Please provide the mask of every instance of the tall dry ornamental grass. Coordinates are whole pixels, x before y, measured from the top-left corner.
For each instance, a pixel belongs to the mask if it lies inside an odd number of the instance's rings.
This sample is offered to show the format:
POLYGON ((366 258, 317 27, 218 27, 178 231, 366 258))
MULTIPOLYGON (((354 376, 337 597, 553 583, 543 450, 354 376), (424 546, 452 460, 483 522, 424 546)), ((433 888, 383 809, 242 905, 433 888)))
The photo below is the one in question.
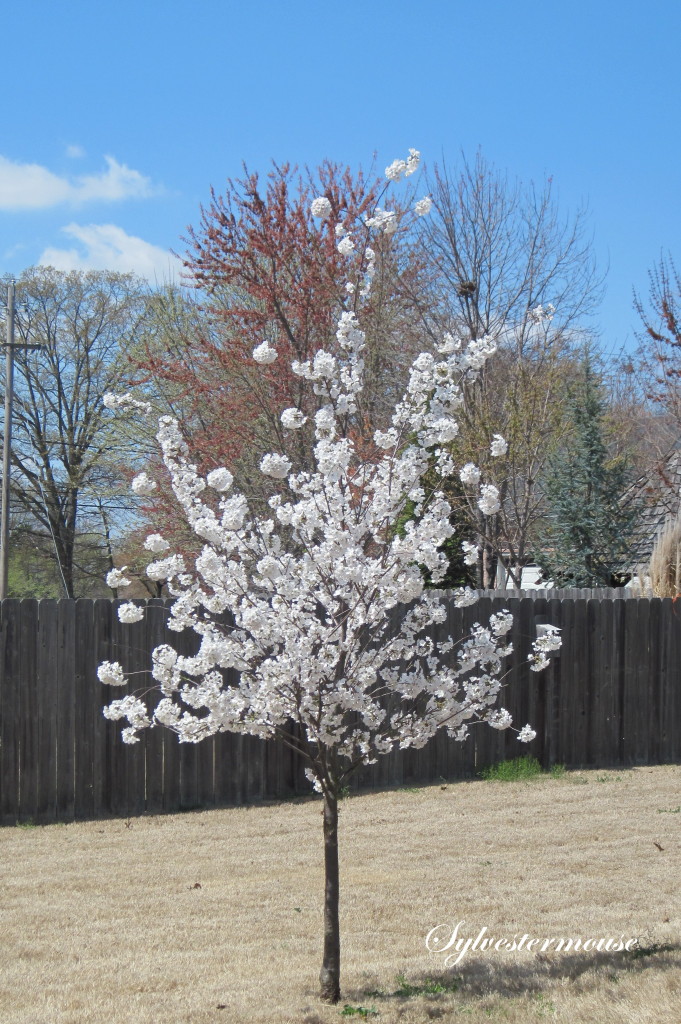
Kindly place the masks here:
POLYGON ((652 595, 658 597, 676 597, 681 591, 681 517, 677 517, 674 521, 667 524, 659 536, 653 550, 647 574, 649 578, 652 595))

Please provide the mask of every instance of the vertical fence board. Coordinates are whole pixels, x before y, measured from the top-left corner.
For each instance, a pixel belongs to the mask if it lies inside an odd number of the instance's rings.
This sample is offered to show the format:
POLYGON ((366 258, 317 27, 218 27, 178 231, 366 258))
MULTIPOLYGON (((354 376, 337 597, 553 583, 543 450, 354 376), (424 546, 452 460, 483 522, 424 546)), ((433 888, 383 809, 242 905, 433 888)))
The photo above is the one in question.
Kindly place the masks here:
MULTIPOLYGON (((523 726, 526 721, 522 711, 524 678, 523 653, 524 644, 523 639, 524 624, 521 620, 522 598, 514 597, 511 601, 505 602, 503 606, 507 608, 513 616, 513 623, 508 637, 513 649, 508 662, 509 670, 499 703, 503 707, 508 710, 513 720, 514 727, 523 726)), ((517 745, 515 741, 515 734, 506 729, 501 735, 503 746, 501 755, 504 759, 518 756, 517 745)))
MULTIPOLYGON (((471 724, 475 749, 475 773, 479 775, 482 769, 502 759, 503 755, 503 734, 484 723, 471 724)), ((467 625, 467 633, 471 633, 474 624, 479 623, 482 627, 486 626, 493 611, 493 603, 491 598, 485 596, 480 598, 477 603, 469 608, 470 614, 467 625)), ((479 675, 480 671, 479 665, 473 672, 474 676, 479 675)), ((494 707, 504 703, 505 697, 494 707)))
POLYGON ((218 803, 235 804, 242 804, 246 802, 242 786, 243 750, 243 735, 234 733, 223 733, 218 738, 218 745, 216 753, 216 799, 218 803))
POLYGON ((174 812, 179 810, 181 806, 180 789, 180 767, 181 745, 176 734, 171 732, 165 735, 163 770, 163 812, 174 812))
MULTIPOLYGON (((528 753, 537 758, 542 766, 546 767, 548 763, 548 750, 546 732, 547 692, 547 670, 539 672, 528 671, 529 681, 529 697, 528 722, 537 734, 528 748, 528 753)), ((545 625, 548 621, 546 600, 541 598, 532 602, 532 632, 527 652, 529 656, 531 645, 539 635, 539 625, 545 625)), ((515 723, 521 725, 524 723, 515 723)))
POLYGON ((647 764, 660 763, 661 757, 660 714, 662 677, 665 653, 662 635, 662 616, 661 599, 655 598, 649 602, 649 654, 647 688, 647 698, 643 712, 641 754, 647 764))
POLYGON ((100 709, 98 713, 95 704, 92 741, 93 775, 93 792, 94 814, 99 817, 109 812, 111 801, 111 776, 108 755, 108 739, 117 726, 104 718, 103 707, 116 697, 116 689, 101 684, 96 674, 97 666, 104 661, 116 660, 111 647, 112 604, 108 599, 97 599, 93 606, 93 623, 94 643, 97 654, 95 658, 95 676, 93 686, 100 709))
POLYGON ((283 748, 280 736, 276 736, 265 744, 264 759, 264 796, 269 799, 275 799, 281 795, 282 778, 284 767, 283 748))
POLYGON ((606 697, 604 681, 602 675, 604 655, 601 629, 600 602, 590 598, 586 603, 587 663, 586 673, 587 679, 585 707, 586 714, 585 723, 585 731, 586 751, 585 764, 591 765, 599 763, 602 744, 603 720, 605 716, 603 704, 606 697), (592 685, 595 679, 598 685, 592 685))
POLYGON ((643 654, 641 649, 644 638, 639 634, 639 608, 642 602, 629 601, 625 603, 624 616, 624 645, 622 695, 621 756, 624 764, 636 764, 636 742, 637 720, 640 714, 639 675, 638 667, 643 654))
POLYGON ((627 620, 627 605, 633 602, 617 601, 613 607, 613 625, 614 629, 613 650, 617 708, 617 745, 613 752, 617 764, 624 764, 624 712, 625 690, 625 678, 627 654, 626 638, 627 620))
POLYGON ((57 634, 58 642, 56 672, 57 717, 56 722, 56 815, 58 821, 73 821, 75 814, 75 639, 75 600, 62 600, 57 603, 57 634))
POLYGON ((587 685, 591 652, 590 650, 591 636, 589 631, 587 617, 588 601, 574 600, 574 611, 575 642, 573 655, 574 675, 572 683, 571 706, 573 763, 578 766, 588 766, 589 762, 588 750, 589 710, 588 704, 587 685))
POLYGON ((94 640, 94 606, 92 600, 82 599, 75 603, 74 671, 73 682, 74 689, 75 767, 75 797, 74 816, 78 818, 91 818, 94 814, 94 739, 98 723, 97 718, 102 716, 103 701, 101 697, 102 687, 97 677, 96 652, 94 640))
POLYGON ((198 744, 198 759, 197 800, 198 806, 209 808, 215 805, 214 769, 215 765, 215 737, 213 736, 198 744))
MULTIPOLYGON (((243 756, 243 735, 235 733, 221 733, 216 738, 215 769, 215 798, 217 804, 241 804, 246 802, 242 786, 243 756)), ((233 669, 225 669, 224 673, 225 677, 225 685, 232 686, 238 685, 238 673, 233 669)))
POLYGON ((534 755, 541 760, 543 756, 543 711, 539 706, 538 674, 530 670, 529 655, 537 635, 534 603, 533 599, 525 597, 520 600, 520 620, 521 628, 519 660, 520 703, 518 712, 513 722, 518 730, 528 723, 537 733, 537 738, 527 746, 520 743, 515 732, 507 734, 515 749, 515 756, 534 755))
POLYGON ((614 631, 614 601, 588 601, 591 658, 588 690, 589 696, 589 762, 596 765, 606 765, 616 759, 613 754, 618 745, 618 725, 619 719, 618 696, 618 685, 614 662, 615 648, 613 641, 614 631))
POLYGON ((39 604, 37 687, 38 745, 36 762, 38 769, 38 792, 36 822, 48 823, 56 820, 56 773, 58 680, 57 675, 58 659, 56 655, 58 648, 58 608, 56 600, 41 600, 39 604))
POLYGON ((246 735, 243 739, 243 759, 239 769, 244 778, 244 789, 246 798, 249 802, 262 800, 264 796, 264 742, 257 737, 246 735))
MULTIPOLYGON (((163 780, 163 811, 168 812, 180 810, 180 746, 177 734, 164 730, 163 780)), ((166 612, 166 621, 164 629, 164 642, 181 654, 185 653, 180 640, 181 635, 167 628, 168 615, 173 604, 172 600, 165 600, 164 605, 166 612)))
MULTIPOLYGON (((132 745, 122 743, 121 732, 128 725, 125 720, 107 721, 106 749, 110 775, 110 786, 108 796, 108 811, 115 816, 129 816, 128 795, 128 773, 129 763, 128 754, 132 745)), ((126 676, 128 676, 129 654, 127 647, 125 632, 127 627, 118 619, 118 608, 125 602, 120 598, 110 603, 109 609, 110 619, 110 632, 111 660, 120 663, 126 676)), ((133 693, 135 688, 134 679, 129 679, 124 687, 108 688, 110 699, 120 699, 133 693)))
MULTIPOLYGON (((146 810, 150 813, 158 813, 164 810, 164 755, 166 743, 172 738, 168 730, 162 727, 153 727, 145 731, 145 792, 146 810)), ((164 600, 156 598, 148 601, 144 620, 146 660, 147 674, 144 678, 148 694, 146 704, 151 711, 159 699, 158 684, 151 675, 152 651, 166 642, 166 625, 167 613, 164 600)))
POLYGON ((305 733, 303 727, 296 723, 293 727, 293 734, 298 744, 300 744, 299 749, 291 752, 292 759, 291 764, 293 783, 293 792, 297 794, 310 795, 311 785, 305 774, 307 763, 303 753, 305 749, 305 733))
POLYGON ((655 732, 652 743, 658 763, 666 763, 669 758, 669 734, 666 727, 666 719, 669 710, 667 696, 670 686, 670 660, 673 624, 669 612, 672 605, 672 600, 667 598, 660 601, 659 617, 656 642, 659 647, 659 682, 655 720, 651 723, 651 727, 655 732))
POLYGON ((668 599, 663 602, 664 643, 666 654, 665 686, 662 694, 660 712, 660 733, 663 738, 662 747, 663 762, 678 762, 681 758, 681 687, 677 676, 681 655, 681 611, 678 603, 668 599))
POLYGON ((652 663, 654 654, 652 647, 650 630, 651 620, 651 604, 658 598, 643 602, 638 602, 638 626, 639 642, 635 683, 636 697, 638 708, 633 724, 634 746, 634 764, 646 764, 648 753, 648 741, 647 726, 650 701, 653 667, 652 663))
MULTIPOLYGON (((200 790, 199 781, 201 760, 204 755, 200 748, 210 746, 207 740, 198 744, 177 742, 176 747, 177 759, 174 763, 178 774, 177 787, 178 810, 189 810, 196 809, 200 804, 200 790)), ((183 657, 192 657, 197 653, 200 639, 192 630, 185 630, 181 632, 168 631, 173 638, 171 644, 183 657)))
POLYGON ((180 782, 179 789, 179 810, 190 810, 195 809, 199 806, 198 785, 198 767, 199 747, 208 741, 204 741, 200 744, 188 743, 179 743, 179 766, 180 782))
POLYGON ((561 630, 562 646, 560 654, 560 674, 558 691, 556 695, 557 735, 557 746, 556 761, 570 767, 575 764, 572 744, 574 723, 571 719, 571 698, 574 690, 575 666, 575 651, 576 641, 574 623, 574 601, 566 599, 561 601, 562 631, 561 630))
MULTIPOLYGON (((562 659, 562 648, 556 652, 552 652, 549 656, 549 665, 543 674, 545 707, 544 714, 544 759, 543 766, 548 769, 559 763, 558 746, 559 715, 558 706, 558 696, 560 692, 560 687, 562 659)), ((549 599, 546 605, 546 616, 548 624, 558 627, 562 640, 563 632, 562 606, 560 601, 555 599, 549 599)))
MULTIPOLYGON (((142 700, 150 681, 148 671, 150 663, 150 653, 146 646, 147 632, 144 618, 136 622, 120 624, 121 641, 124 646, 123 662, 124 668, 130 675, 130 691, 142 700)), ((126 760, 127 805, 126 814, 133 816, 139 815, 144 812, 146 804, 145 795, 145 769, 146 747, 149 730, 144 730, 140 735, 139 743, 131 745, 123 745, 122 755, 126 760)), ((132 602, 143 608, 146 616, 146 602, 138 601, 132 602)))
POLYGON ((19 756, 20 752, 18 723, 22 711, 19 686, 21 677, 20 666, 20 603, 16 600, 5 600, 2 604, 2 659, 0 665, 0 788, 0 825, 15 824, 18 817, 20 777, 19 756))
POLYGON ((21 602, 19 643, 21 655, 20 673, 18 679, 20 698, 20 719, 17 730, 20 747, 20 756, 19 767, 21 783, 17 820, 25 822, 35 819, 37 812, 38 790, 38 775, 37 764, 39 739, 38 732, 37 688, 38 602, 34 599, 26 599, 21 602))
MULTIPOLYGON (((445 776, 448 780, 473 777, 475 773, 475 760, 476 754, 474 729, 469 734, 465 740, 458 741, 452 737, 447 737, 447 755, 445 776)), ((457 607, 450 600, 447 622, 451 638, 454 642, 454 646, 449 656, 451 665, 455 668, 458 661, 460 645, 465 636, 467 609, 457 607)))

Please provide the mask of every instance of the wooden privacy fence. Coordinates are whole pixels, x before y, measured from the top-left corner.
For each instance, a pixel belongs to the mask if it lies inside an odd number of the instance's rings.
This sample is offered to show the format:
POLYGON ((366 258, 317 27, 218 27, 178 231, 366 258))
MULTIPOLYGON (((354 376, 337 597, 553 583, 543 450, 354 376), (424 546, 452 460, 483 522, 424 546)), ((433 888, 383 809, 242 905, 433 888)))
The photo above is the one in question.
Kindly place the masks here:
MULTIPOLYGON (((243 803, 310 792, 300 758, 281 743, 224 733, 196 745, 179 744, 175 735, 162 728, 145 730, 138 745, 122 744, 119 723, 106 720, 101 711, 105 702, 128 692, 142 693, 154 683, 148 673, 151 649, 166 642, 183 654, 195 654, 198 637, 191 631, 179 634, 166 630, 168 601, 149 600, 143 621, 122 625, 115 614, 118 603, 106 600, 4 600, 0 608, 0 823, 43 823, 115 815, 123 816, 243 803), (97 665, 104 659, 119 661, 133 677, 127 689, 103 687, 96 678, 97 665)), ((421 750, 395 751, 355 776, 355 788, 473 777, 487 764, 531 751, 546 767, 558 762, 574 768, 681 762, 681 609, 669 599, 584 599, 484 597, 474 606, 458 610, 444 594, 448 607, 448 620, 437 628, 434 639, 465 638, 474 622, 485 623, 491 613, 507 606, 515 616, 510 638, 514 647, 499 704, 508 708, 518 727, 530 722, 539 734, 530 746, 521 745, 514 734, 477 725, 464 743, 457 743, 442 732, 421 750), (530 673, 527 663, 528 650, 540 623, 551 623, 562 628, 563 648, 544 673, 530 673)))

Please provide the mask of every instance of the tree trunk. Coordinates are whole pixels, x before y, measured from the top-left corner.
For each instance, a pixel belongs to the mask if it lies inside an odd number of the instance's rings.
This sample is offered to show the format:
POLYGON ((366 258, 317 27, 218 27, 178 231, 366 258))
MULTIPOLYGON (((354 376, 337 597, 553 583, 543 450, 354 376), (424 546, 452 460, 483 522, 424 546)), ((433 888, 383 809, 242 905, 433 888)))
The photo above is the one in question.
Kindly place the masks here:
POLYGON ((321 999, 331 1003, 337 1003, 340 998, 340 941, 339 918, 339 871, 338 848, 338 805, 336 793, 324 792, 324 844, 325 866, 324 929, 324 947, 322 967, 320 973, 321 999))

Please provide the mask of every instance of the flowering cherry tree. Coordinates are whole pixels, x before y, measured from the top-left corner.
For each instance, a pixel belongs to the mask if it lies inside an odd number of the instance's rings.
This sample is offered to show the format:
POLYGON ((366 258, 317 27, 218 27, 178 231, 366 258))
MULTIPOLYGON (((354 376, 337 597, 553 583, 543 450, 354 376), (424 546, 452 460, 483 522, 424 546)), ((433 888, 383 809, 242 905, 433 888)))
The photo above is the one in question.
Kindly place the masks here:
MULTIPOLYGON (((122 739, 134 744, 145 727, 164 726, 176 732, 181 742, 195 743, 222 730, 267 737, 279 736, 305 758, 310 783, 322 795, 325 854, 324 949, 320 978, 322 998, 335 1003, 340 997, 338 798, 351 772, 396 748, 421 747, 440 729, 463 741, 472 722, 483 722, 499 730, 511 727, 510 713, 497 705, 512 616, 507 611, 492 616, 487 625, 477 625, 456 651, 451 640, 435 645, 430 628, 447 618, 442 594, 424 589, 422 565, 438 583, 448 567, 439 545, 452 534, 450 508, 439 485, 458 471, 447 446, 456 436, 462 382, 478 373, 495 348, 491 338, 466 342, 446 335, 436 351, 420 355, 413 364, 406 393, 395 409, 390 428, 373 433, 373 445, 358 448, 349 428, 362 385, 364 336, 353 310, 339 314, 334 351, 318 350, 313 357, 290 367, 315 395, 313 472, 292 473, 291 460, 276 451, 262 454, 259 470, 275 484, 270 518, 253 515, 227 468, 216 469, 203 478, 192 464, 176 421, 166 416, 159 421, 158 439, 176 498, 204 548, 191 566, 157 533, 147 537, 146 547, 158 556, 146 569, 152 580, 165 581, 174 600, 168 625, 174 630, 193 629, 200 636, 200 649, 194 657, 181 657, 167 644, 154 649, 152 673, 161 694, 153 709, 133 694, 112 702, 104 711, 110 719, 127 719, 122 739), (224 671, 237 670, 239 684, 227 684, 224 671), (423 481, 427 471, 436 486, 426 491, 423 481)), ((363 240, 337 230, 338 249, 349 256, 358 244, 365 245, 369 270, 361 291, 368 297, 371 283, 370 232, 395 230, 394 218, 378 207, 368 219, 363 240)), ((464 468, 466 481, 479 488, 480 508, 492 509, 499 497, 473 464, 464 468)), ((547 652, 559 642, 551 629, 534 644, 530 668, 538 670, 547 665, 547 652)), ((99 667, 99 679, 113 687, 127 682, 122 666, 107 661, 99 667)), ((390 181, 416 170, 418 154, 411 150, 407 161, 395 161, 385 172, 390 181)), ((280 416, 285 430, 298 430, 306 420, 300 410, 291 407, 280 416)), ((265 343, 252 352, 256 362, 266 365, 278 359, 275 347, 265 343)), ((330 204, 322 195, 311 206, 323 229, 330 204)), ((152 493, 155 482, 143 473, 132 484, 139 493, 152 493)), ((122 622, 132 622, 143 613, 127 603, 119 611, 122 622)), ((459 606, 476 601, 476 594, 460 588, 452 597, 459 606)), ((115 571, 109 585, 126 585, 124 569, 115 571)), ((527 724, 518 739, 529 742, 535 734, 527 724)), ((424 198, 416 204, 416 216, 429 212, 424 198)), ((498 453, 506 443, 499 437, 490 440, 498 453)))

